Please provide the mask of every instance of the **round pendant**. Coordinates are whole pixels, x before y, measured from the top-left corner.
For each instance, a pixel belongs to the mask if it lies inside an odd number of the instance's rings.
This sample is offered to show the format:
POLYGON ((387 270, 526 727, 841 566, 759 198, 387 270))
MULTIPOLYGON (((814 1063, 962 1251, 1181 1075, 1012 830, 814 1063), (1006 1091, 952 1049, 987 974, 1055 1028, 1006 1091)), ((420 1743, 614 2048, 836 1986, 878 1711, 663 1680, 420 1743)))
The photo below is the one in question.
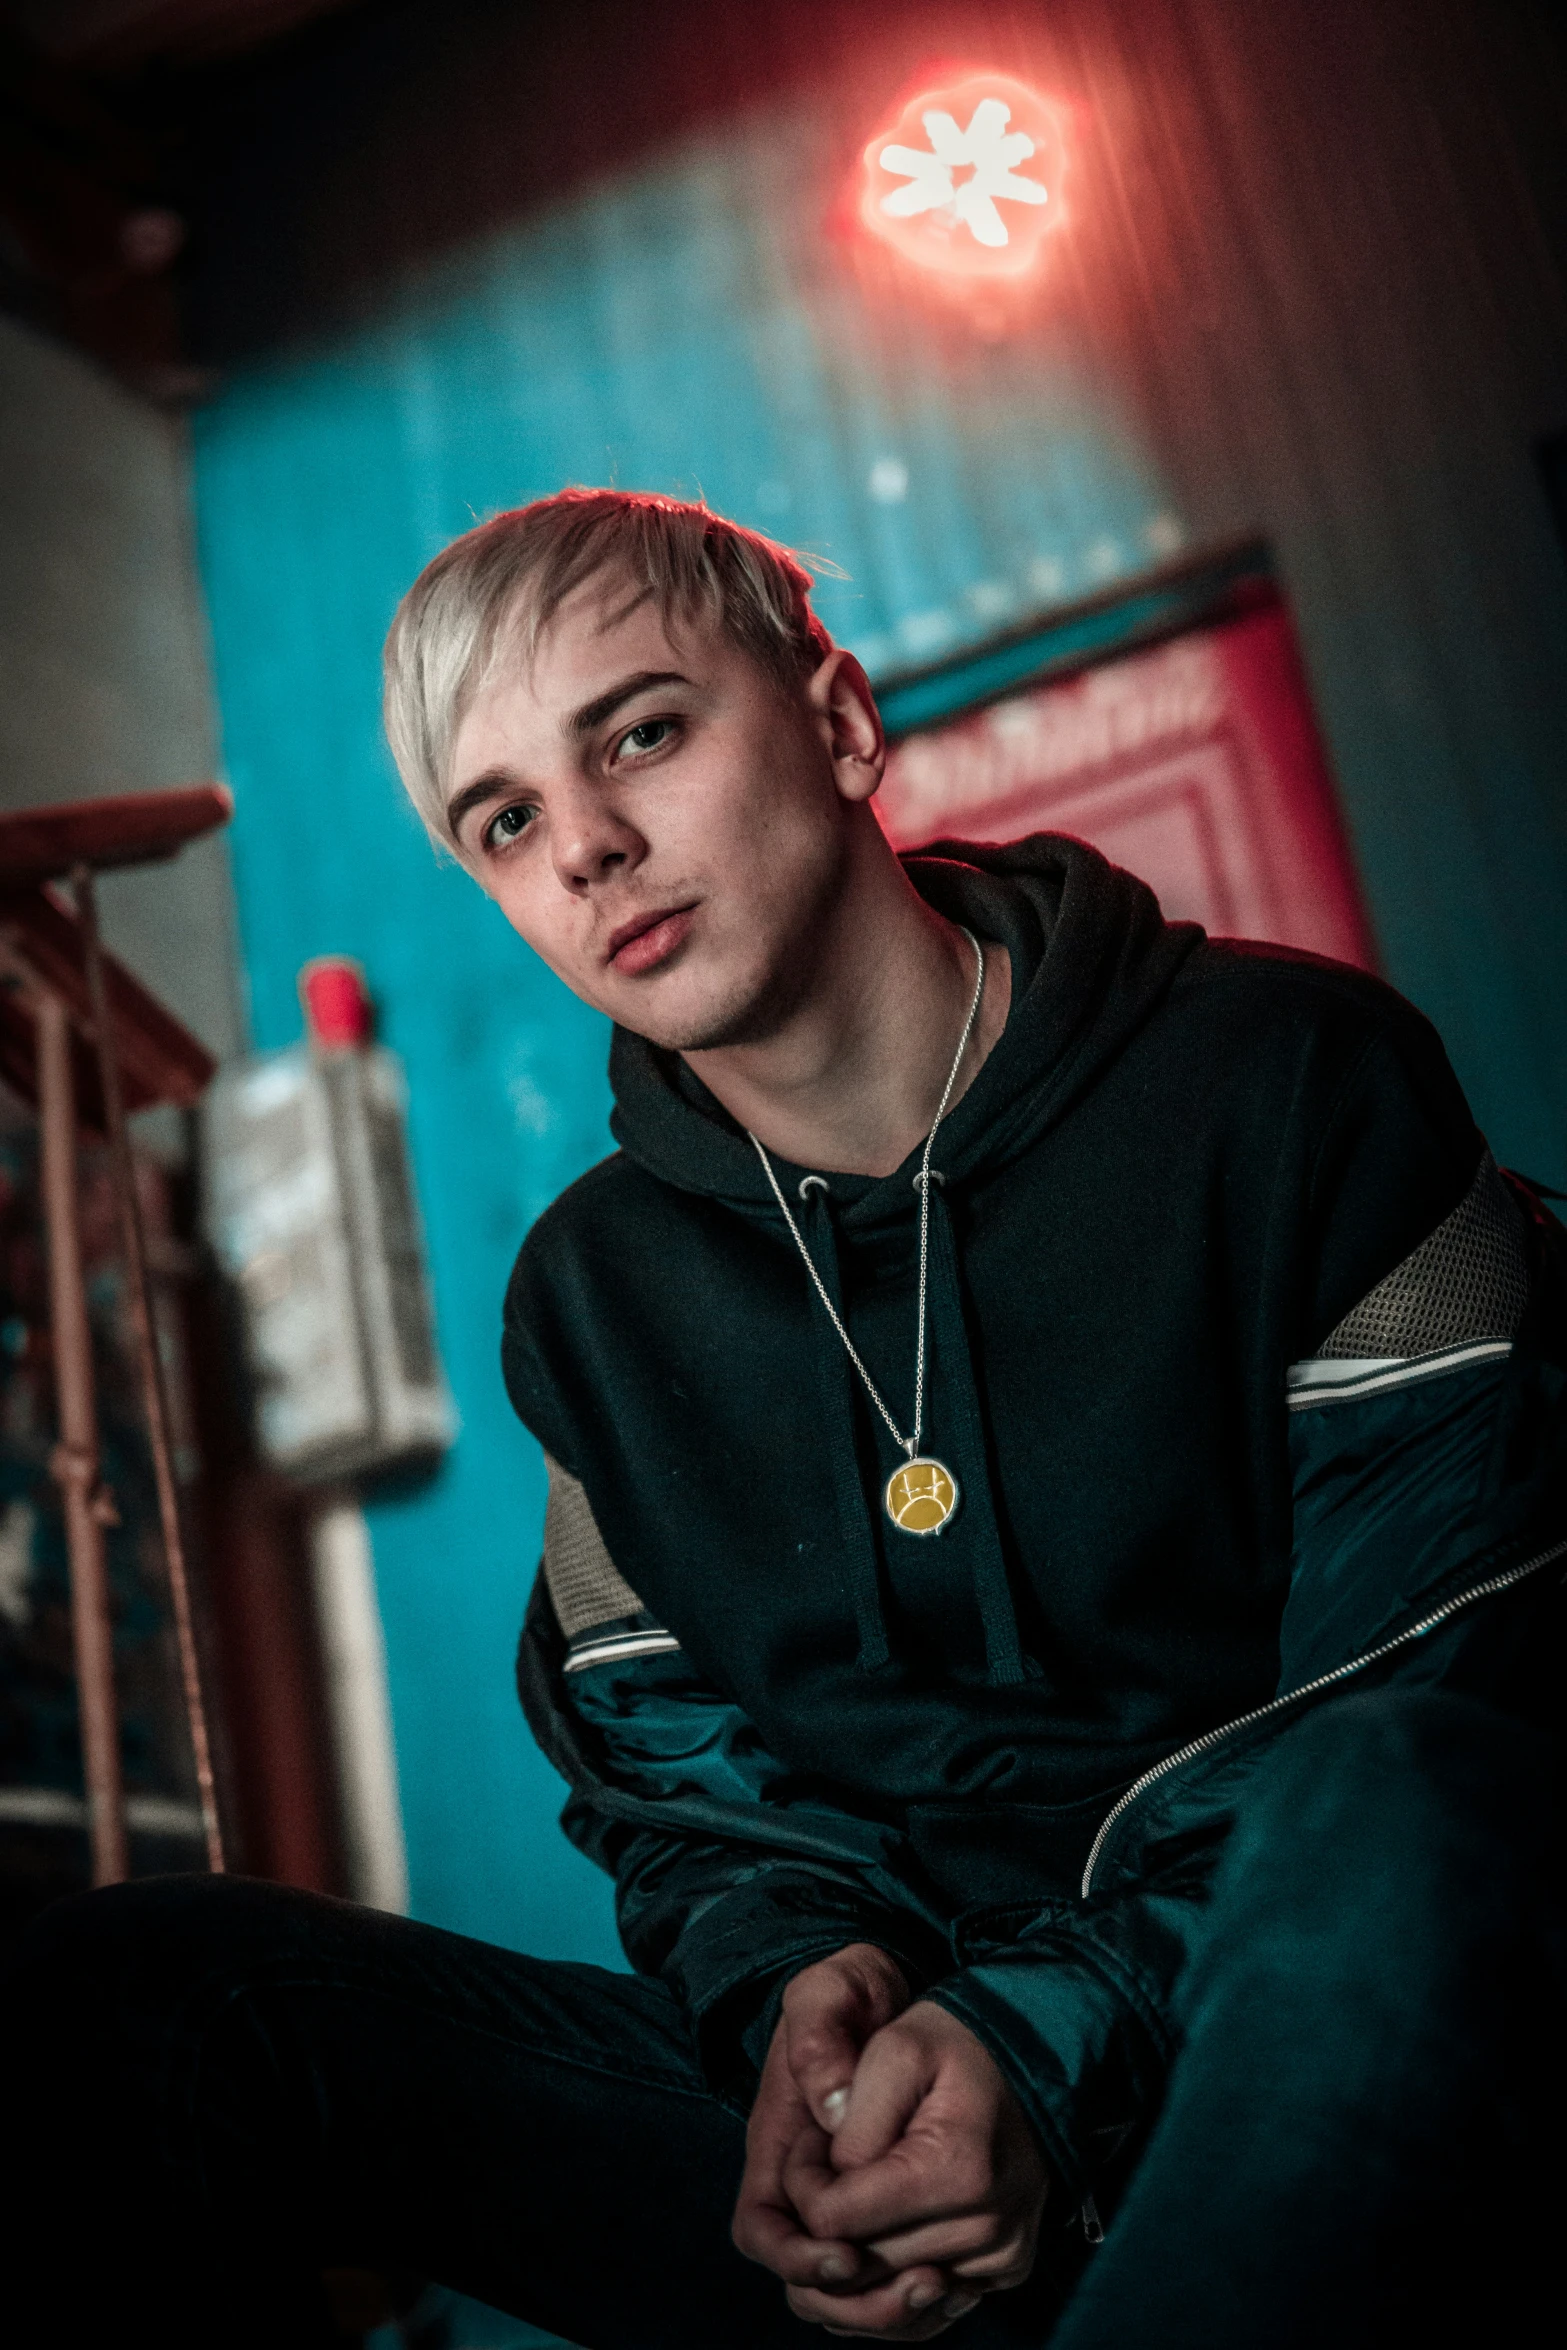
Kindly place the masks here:
POLYGON ((956 1479, 944 1464, 930 1456, 916 1456, 897 1469, 888 1480, 884 1490, 884 1507, 893 1524, 906 1533, 924 1536, 939 1533, 955 1514, 960 1498, 956 1479))

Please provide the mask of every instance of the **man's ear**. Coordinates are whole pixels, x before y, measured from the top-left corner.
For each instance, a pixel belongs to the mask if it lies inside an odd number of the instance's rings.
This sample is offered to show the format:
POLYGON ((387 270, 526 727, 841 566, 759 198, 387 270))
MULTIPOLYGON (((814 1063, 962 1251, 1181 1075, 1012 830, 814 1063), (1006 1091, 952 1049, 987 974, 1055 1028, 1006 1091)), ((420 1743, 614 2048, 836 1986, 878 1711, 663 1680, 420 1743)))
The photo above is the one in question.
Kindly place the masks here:
POLYGON ((835 787, 842 798, 855 802, 870 800, 881 782, 886 762, 886 741, 871 685, 860 662, 845 648, 837 648, 823 659, 806 684, 807 698, 832 756, 835 787))

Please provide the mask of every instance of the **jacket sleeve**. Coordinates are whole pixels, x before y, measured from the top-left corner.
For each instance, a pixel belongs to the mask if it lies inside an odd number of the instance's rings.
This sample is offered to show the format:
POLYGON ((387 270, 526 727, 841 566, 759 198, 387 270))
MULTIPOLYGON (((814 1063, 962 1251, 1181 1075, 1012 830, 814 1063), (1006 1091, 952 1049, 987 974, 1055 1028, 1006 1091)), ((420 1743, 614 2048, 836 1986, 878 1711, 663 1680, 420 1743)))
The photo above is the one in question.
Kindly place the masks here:
MULTIPOLYGON (((1344 1264, 1376 1267, 1376 1196, 1383 1189, 1385 1229, 1398 1229, 1397 1160, 1364 1101, 1355 1106, 1357 1146, 1332 1167, 1316 1262, 1307 1269, 1316 1342, 1280 1375, 1293 1478, 1294 1538, 1275 1696, 1213 1741, 1173 1757, 1125 1796, 1084 1877, 1083 1899, 1046 1909, 1015 1943, 948 1978, 929 1994, 971 2026, 1003 2067, 1068 2189, 1089 2198, 1109 2159, 1152 2117, 1170 2056, 1170 2001, 1236 1809, 1261 1755, 1307 1709, 1369 1682, 1419 1682, 1457 1688, 1505 1710, 1548 1720, 1560 1683, 1560 1588, 1567 1538, 1567 1238, 1526 1185, 1502 1175, 1477 1138, 1456 1170, 1457 1203, 1362 1291, 1344 1296, 1344 1264)), ((1455 1117, 1427 1148, 1462 1151, 1462 1129, 1455 1117)))
POLYGON ((523 1706, 540 1746, 571 1788, 561 1821, 569 1839, 614 1877, 620 1938, 635 1969, 665 1980, 690 2013, 709 2080, 722 2093, 744 2096, 759 2069, 784 1985, 795 1972, 854 1941, 873 1942, 892 1953, 916 1989, 947 1963, 941 1937, 900 1896, 889 1870, 889 1832, 775 1761, 742 1711, 695 1672, 676 1639, 648 1613, 613 1565, 580 1482, 551 1460, 544 1557, 524 1628, 517 1669, 523 1706))

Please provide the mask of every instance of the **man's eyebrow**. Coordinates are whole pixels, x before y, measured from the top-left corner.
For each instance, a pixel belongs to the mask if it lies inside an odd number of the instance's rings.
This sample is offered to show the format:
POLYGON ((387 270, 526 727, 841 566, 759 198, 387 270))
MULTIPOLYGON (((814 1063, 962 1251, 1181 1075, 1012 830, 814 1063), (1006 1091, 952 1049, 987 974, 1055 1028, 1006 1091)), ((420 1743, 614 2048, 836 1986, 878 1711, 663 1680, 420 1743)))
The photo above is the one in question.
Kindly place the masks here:
POLYGON ((462 821, 475 806, 495 798, 516 787, 516 779, 500 769, 492 769, 470 781, 454 794, 445 811, 445 820, 453 839, 458 837, 462 821))
POLYGON ((691 681, 680 672, 647 670, 633 674, 574 712, 567 723, 568 732, 579 739, 591 733, 628 700, 644 690, 671 684, 689 685, 691 681))

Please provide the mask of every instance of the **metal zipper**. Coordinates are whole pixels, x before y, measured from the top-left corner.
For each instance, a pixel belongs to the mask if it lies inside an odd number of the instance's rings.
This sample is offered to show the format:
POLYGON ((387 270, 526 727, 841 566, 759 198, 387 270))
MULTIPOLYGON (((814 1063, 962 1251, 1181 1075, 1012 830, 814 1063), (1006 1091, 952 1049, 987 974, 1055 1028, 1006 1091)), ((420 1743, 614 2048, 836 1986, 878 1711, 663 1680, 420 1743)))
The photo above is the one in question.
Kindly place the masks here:
POLYGON ((1123 1793, 1100 1826, 1089 1853, 1081 1882, 1081 1897, 1088 1898, 1094 1873, 1110 1832, 1132 1804, 1153 1785, 1179 1767, 1205 1753, 1235 1733, 1295 1705, 1329 1687, 1354 1676, 1403 1647, 1417 1641, 1476 1602, 1519 1583, 1567 1551, 1566 1538, 1523 1564, 1491 1577, 1450 1600, 1389 1641, 1321 1675, 1299 1689, 1279 1697, 1189 1742, 1144 1773, 1123 1793))

